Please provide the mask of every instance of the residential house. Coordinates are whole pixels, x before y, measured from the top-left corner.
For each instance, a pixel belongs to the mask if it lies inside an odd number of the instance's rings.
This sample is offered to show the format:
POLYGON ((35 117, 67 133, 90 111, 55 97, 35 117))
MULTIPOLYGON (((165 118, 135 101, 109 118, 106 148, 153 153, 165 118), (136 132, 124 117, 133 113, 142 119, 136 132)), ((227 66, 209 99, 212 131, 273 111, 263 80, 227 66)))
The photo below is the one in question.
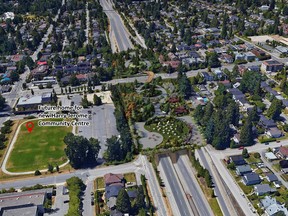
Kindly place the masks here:
POLYGON ((255 54, 251 52, 247 52, 246 54, 245 52, 245 60, 248 61, 254 61, 256 57, 256 55, 255 54))
POLYGON ((259 196, 273 192, 275 192, 275 189, 272 188, 268 185, 270 184, 259 184, 254 186, 254 191, 257 196, 259 196))
POLYGON ((232 157, 231 155, 229 159, 231 164, 232 162, 237 166, 241 165, 245 165, 246 163, 246 162, 243 157, 242 155, 233 155, 232 157))
POLYGON ((268 128, 268 130, 266 132, 267 135, 272 138, 278 138, 282 136, 282 134, 281 130, 280 130, 276 127, 271 127, 273 128, 268 128))
POLYGON ((277 160, 277 159, 276 155, 272 152, 266 152, 265 155, 265 159, 266 157, 268 161, 270 161, 277 160))
POLYGON ((259 121, 259 125, 265 128, 265 129, 274 128, 272 127, 277 127, 277 126, 276 122, 272 119, 268 119, 263 115, 261 113, 259 121))
POLYGON ((47 75, 49 68, 49 66, 47 65, 39 65, 41 66, 37 66, 33 71, 32 69, 31 73, 34 79, 41 79, 45 76, 47 75))
POLYGON ((261 182, 261 180, 258 174, 253 172, 245 174, 244 174, 243 178, 241 179, 243 179, 243 183, 246 185, 251 185, 260 184, 261 182))
POLYGON ((219 80, 223 75, 223 73, 221 69, 219 68, 212 70, 212 72, 219 80))
POLYGON ((239 176, 243 176, 245 174, 252 172, 252 170, 250 166, 251 165, 245 164, 247 165, 236 166, 236 174, 239 176))
POLYGON ((261 67, 261 71, 264 72, 268 73, 281 71, 283 69, 284 65, 284 64, 279 62, 275 60, 269 60, 262 62, 261 67))
POLYGON ((283 146, 282 146, 278 149, 280 150, 276 153, 276 156, 280 158, 287 159, 288 157, 288 148, 283 146))
POLYGON ((281 160, 279 163, 280 167, 283 169, 284 168, 288 168, 288 160, 281 160))
POLYGON ((120 191, 124 186, 124 184, 120 183, 114 183, 107 186, 106 184, 105 191, 105 196, 106 200, 108 200, 112 197, 117 197, 120 191))
POLYGON ((278 179, 276 175, 271 173, 267 174, 266 173, 266 177, 269 182, 279 181, 278 180, 278 179))
POLYGON ((213 81, 214 80, 214 76, 207 72, 201 72, 200 75, 207 81, 213 81))
POLYGON ((283 215, 288 215, 287 207, 286 209, 283 204, 282 206, 281 203, 277 201, 275 197, 265 196, 265 198, 260 200, 260 202, 259 206, 264 209, 265 213, 265 215, 270 216, 276 216, 278 212, 279 213, 281 212, 285 214, 283 215))
POLYGON ((108 186, 112 184, 118 183, 122 183, 124 186, 124 176, 121 174, 117 174, 107 173, 109 174, 105 174, 104 177, 105 186, 108 186))
POLYGON ((266 212, 267 216, 276 216, 280 214, 282 212, 283 214, 281 215, 284 215, 288 216, 288 211, 286 207, 285 207, 283 203, 283 205, 277 204, 273 204, 271 205, 266 209, 265 210, 265 214, 266 212))

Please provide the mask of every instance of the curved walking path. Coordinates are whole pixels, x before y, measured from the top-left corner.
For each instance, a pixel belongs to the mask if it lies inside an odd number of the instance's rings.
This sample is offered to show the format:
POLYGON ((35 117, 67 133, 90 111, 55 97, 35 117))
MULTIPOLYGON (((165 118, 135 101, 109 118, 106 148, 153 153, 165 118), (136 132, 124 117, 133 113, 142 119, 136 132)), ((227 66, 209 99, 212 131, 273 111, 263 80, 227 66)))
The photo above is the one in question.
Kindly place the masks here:
MULTIPOLYGON (((5 155, 4 158, 1 169, 3 172, 4 173, 8 175, 24 175, 33 174, 35 173, 35 169, 34 171, 18 172, 11 172, 6 169, 6 166, 10 155, 13 149, 15 143, 16 143, 18 135, 22 125, 32 120, 30 119, 26 121, 25 121, 19 125, 17 129, 5 155)), ((66 162, 58 166, 61 168, 69 164, 69 160, 66 161, 66 162)), ((40 172, 47 172, 47 169, 42 169, 44 170, 40 170, 40 172)), ((75 127, 73 127, 72 132, 75 133, 75 127)), ((31 119, 34 120, 36 119, 31 119)))
POLYGON ((145 129, 144 126, 145 123, 143 122, 139 122, 135 123, 135 128, 142 133, 141 134, 140 136, 143 137, 139 139, 140 144, 142 144, 144 149, 147 148, 153 148, 160 144, 163 140, 163 136, 160 134, 155 132, 151 132, 145 129))

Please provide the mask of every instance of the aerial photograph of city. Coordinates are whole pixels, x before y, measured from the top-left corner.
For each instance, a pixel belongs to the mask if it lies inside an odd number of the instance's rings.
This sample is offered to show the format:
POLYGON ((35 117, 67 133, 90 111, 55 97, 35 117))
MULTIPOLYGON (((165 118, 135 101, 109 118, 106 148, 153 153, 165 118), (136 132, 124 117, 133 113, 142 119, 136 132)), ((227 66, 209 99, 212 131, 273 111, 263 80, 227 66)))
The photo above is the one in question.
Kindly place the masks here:
POLYGON ((0 216, 288 216, 288 0, 0 0, 0 216))

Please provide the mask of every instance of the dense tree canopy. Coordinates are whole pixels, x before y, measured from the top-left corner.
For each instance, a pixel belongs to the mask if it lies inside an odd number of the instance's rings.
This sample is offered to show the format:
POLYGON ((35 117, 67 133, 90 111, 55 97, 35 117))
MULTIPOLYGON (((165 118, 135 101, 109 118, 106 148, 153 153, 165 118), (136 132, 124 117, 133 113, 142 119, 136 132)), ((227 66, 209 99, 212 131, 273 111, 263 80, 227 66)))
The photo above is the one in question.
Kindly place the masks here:
POLYGON ((78 168, 89 165, 90 164, 95 164, 101 147, 100 148, 100 143, 97 139, 93 138, 88 139, 83 137, 84 136, 76 136, 71 133, 69 133, 65 136, 64 141, 66 145, 65 152, 70 161, 70 163, 74 168, 78 168))

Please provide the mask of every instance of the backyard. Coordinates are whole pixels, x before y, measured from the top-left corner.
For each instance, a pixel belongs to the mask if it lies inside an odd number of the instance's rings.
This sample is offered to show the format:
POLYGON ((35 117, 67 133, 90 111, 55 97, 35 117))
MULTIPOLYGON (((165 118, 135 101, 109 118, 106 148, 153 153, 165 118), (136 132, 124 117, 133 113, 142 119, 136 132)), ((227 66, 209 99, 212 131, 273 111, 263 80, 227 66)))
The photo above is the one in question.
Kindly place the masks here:
POLYGON ((18 137, 15 143, 7 164, 7 170, 12 172, 31 171, 45 169, 47 168, 48 162, 55 166, 56 164, 60 165, 67 161, 67 159, 64 150, 65 144, 63 140, 65 135, 73 129, 70 127, 38 127, 38 120, 33 120, 34 126, 33 132, 29 133, 26 128, 25 123, 21 125, 21 128, 19 132, 18 137))

